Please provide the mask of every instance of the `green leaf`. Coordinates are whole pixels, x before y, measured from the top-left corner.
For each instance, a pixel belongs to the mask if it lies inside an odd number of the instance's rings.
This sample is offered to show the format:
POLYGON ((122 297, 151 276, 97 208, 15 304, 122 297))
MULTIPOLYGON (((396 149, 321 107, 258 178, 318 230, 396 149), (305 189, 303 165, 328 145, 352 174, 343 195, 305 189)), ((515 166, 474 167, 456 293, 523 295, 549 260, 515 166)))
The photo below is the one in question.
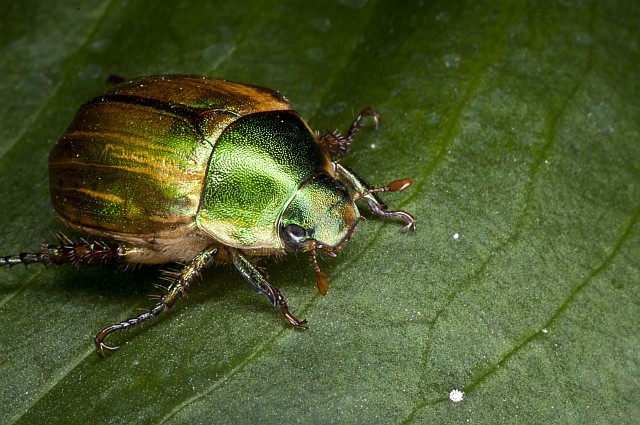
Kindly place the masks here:
POLYGON ((640 341, 640 178, 640 11, 633 1, 481 2, 343 0, 335 2, 111 2, 27 0, 0 4, 0 186, 0 245, 3 255, 38 249, 41 240, 61 230, 48 199, 47 155, 82 103, 108 89, 108 75, 129 77, 162 73, 191 73, 221 77, 281 90, 318 131, 345 129, 360 109, 371 104, 383 115, 380 130, 365 125, 345 163, 375 184, 409 176, 416 184, 404 192, 382 196, 391 208, 409 210, 419 221, 415 235, 399 234, 400 224, 370 216, 338 257, 320 262, 331 278, 328 296, 318 296, 308 254, 260 262, 286 296, 293 313, 310 321, 310 330, 293 331, 263 297, 256 296, 228 266, 212 267, 169 314, 114 339, 123 349, 101 360, 94 354, 92 337, 101 327, 125 319, 148 305, 159 275, 155 266, 126 271, 115 267, 20 267, 0 270, 0 402, 2 423, 441 423, 624 423, 639 417, 640 341), (464 392, 464 399, 456 404, 448 398, 454 388, 464 392))

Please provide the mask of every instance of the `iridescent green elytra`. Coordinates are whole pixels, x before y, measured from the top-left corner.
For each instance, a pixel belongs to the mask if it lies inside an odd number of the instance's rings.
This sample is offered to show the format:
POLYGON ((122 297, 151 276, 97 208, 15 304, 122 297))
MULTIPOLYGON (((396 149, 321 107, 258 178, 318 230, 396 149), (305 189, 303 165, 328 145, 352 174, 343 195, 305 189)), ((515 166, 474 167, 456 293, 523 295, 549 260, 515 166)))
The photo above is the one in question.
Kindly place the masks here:
POLYGON ((261 271, 252 264, 251 257, 285 253, 293 249, 310 251, 321 295, 327 292, 326 274, 320 270, 317 260, 318 251, 334 257, 353 232, 361 218, 356 201, 362 198, 376 215, 405 219, 404 231, 414 231, 415 219, 404 211, 388 211, 375 193, 402 190, 412 184, 409 179, 399 179, 383 187, 372 187, 337 161, 347 153, 364 117, 371 116, 378 122, 378 114, 370 108, 363 109, 344 137, 336 132, 318 137, 278 91, 200 76, 164 75, 136 78, 84 104, 49 156, 51 194, 54 209, 64 223, 76 231, 100 241, 75 243, 64 237, 59 245, 44 243, 41 252, 0 257, 0 266, 36 263, 68 263, 81 264, 114 259, 131 263, 157 263, 180 262, 185 265, 178 272, 163 272, 170 283, 157 305, 140 315, 105 328, 94 338, 98 354, 115 349, 102 342, 112 332, 125 330, 171 308, 201 270, 215 260, 230 261, 257 292, 266 295, 273 306, 280 306, 287 320, 296 327, 306 327, 306 322, 292 316, 280 291, 268 283, 261 271))

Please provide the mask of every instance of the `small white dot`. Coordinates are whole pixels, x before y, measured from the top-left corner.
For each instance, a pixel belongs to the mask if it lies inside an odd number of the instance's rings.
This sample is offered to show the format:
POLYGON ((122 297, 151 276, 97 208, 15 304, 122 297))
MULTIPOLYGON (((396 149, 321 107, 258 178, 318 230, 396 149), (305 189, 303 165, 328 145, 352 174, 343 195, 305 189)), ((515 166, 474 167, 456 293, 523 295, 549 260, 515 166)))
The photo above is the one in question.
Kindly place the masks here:
POLYGON ((451 391, 449 395, 450 400, 456 403, 462 401, 464 397, 464 392, 455 389, 451 391))
POLYGON ((458 240, 460 236, 459 233, 456 233, 453 235, 453 239, 458 240))
POLYGON ((548 334, 548 330, 545 328, 541 330, 543 331, 542 332, 546 334, 547 332, 548 334))

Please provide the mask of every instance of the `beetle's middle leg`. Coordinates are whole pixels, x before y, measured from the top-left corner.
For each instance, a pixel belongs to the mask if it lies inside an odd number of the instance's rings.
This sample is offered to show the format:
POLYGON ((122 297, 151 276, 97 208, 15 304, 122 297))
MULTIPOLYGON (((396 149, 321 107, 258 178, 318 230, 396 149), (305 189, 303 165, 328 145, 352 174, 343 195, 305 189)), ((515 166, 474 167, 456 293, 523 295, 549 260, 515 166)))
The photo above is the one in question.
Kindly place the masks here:
POLYGON ((257 292, 265 295, 269 300, 273 306, 280 306, 281 310, 287 321, 297 328, 306 328, 307 321, 298 319, 290 313, 286 301, 278 288, 271 285, 260 271, 245 255, 238 250, 227 247, 227 255, 232 263, 241 275, 253 288, 257 292))
POLYGON ((218 250, 217 246, 213 245, 198 254, 180 270, 176 272, 166 272, 166 274, 172 278, 172 282, 160 299, 152 308, 140 314, 125 321, 106 327, 94 337, 96 351, 99 356, 104 356, 104 350, 114 351, 120 347, 114 346, 109 346, 104 343, 105 338, 115 331, 124 331, 149 319, 154 317, 171 308, 180 297, 184 295, 193 281, 207 265, 213 257, 217 254, 218 250))

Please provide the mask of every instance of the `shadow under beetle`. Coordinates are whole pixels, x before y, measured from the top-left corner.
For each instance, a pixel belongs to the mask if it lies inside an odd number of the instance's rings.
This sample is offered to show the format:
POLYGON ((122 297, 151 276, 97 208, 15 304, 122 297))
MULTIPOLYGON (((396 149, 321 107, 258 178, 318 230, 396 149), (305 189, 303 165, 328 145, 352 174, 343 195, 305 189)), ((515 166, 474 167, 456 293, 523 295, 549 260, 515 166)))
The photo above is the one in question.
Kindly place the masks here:
POLYGON ((320 252, 334 258, 362 219, 355 201, 364 200, 375 215, 405 220, 402 232, 415 231, 415 218, 403 211, 389 211, 375 194, 401 191, 413 183, 410 179, 399 179, 383 187, 373 187, 338 162, 347 152, 365 117, 373 117, 377 127, 379 116, 372 108, 363 109, 344 136, 336 131, 320 136, 312 131, 283 95, 270 89, 200 76, 163 75, 135 78, 85 103, 49 156, 50 190, 55 211, 65 225, 98 241, 75 242, 63 236, 57 246, 43 241, 41 252, 0 257, 0 266, 38 263, 79 265, 115 260, 127 263, 158 264, 176 262, 183 264, 179 270, 161 272, 169 284, 152 308, 123 322, 106 327, 94 337, 97 355, 119 348, 105 344, 104 339, 115 331, 124 331, 170 309, 204 268, 214 261, 230 262, 257 293, 264 294, 273 306, 279 306, 287 320, 296 328, 305 328, 307 323, 290 313, 284 297, 252 262, 252 257, 286 253, 291 250, 310 251, 320 294, 327 294, 327 275, 320 270, 317 259, 320 252))

